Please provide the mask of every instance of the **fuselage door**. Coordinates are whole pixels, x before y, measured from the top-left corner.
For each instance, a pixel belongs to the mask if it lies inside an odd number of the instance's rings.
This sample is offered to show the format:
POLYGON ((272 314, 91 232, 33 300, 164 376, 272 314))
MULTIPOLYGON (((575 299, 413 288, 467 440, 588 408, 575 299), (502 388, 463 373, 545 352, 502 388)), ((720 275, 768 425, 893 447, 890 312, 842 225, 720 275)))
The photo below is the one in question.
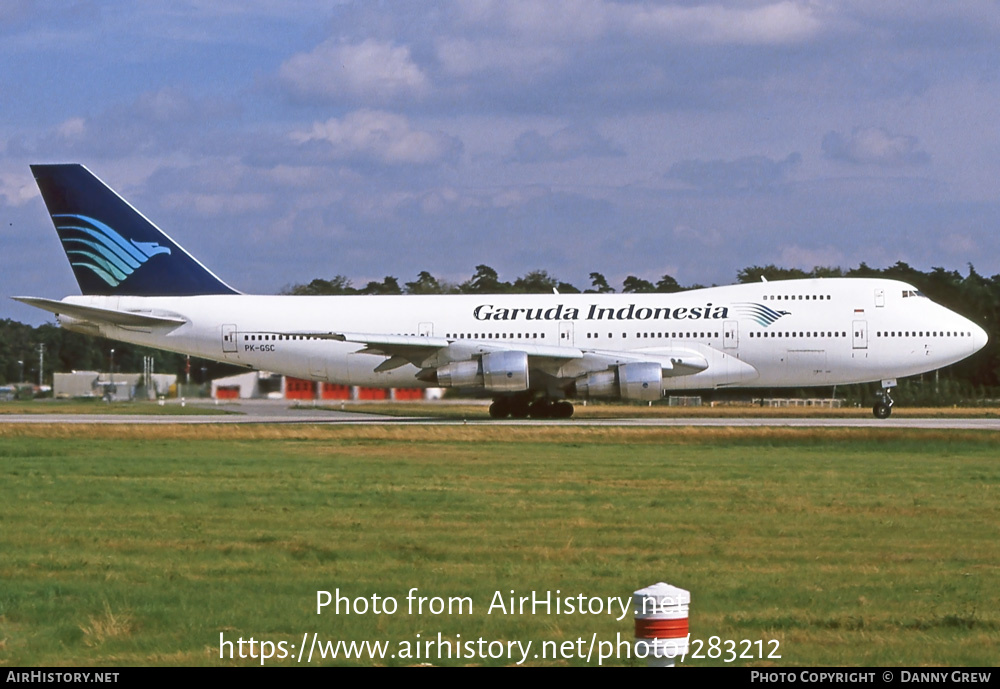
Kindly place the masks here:
POLYGON ((222 349, 223 353, 233 353, 237 352, 237 326, 234 324, 224 324, 222 327, 222 349))
POLYGON ((420 322, 418 326, 418 332, 419 336, 425 337, 429 337, 433 336, 433 322, 420 322))
POLYGON ((559 321, 559 337, 558 344, 561 346, 574 346, 574 336, 573 321, 559 321))
POLYGON ((867 321, 857 321, 853 321, 853 349, 867 349, 868 343, 867 321))
POLYGON ((884 289, 878 287, 875 291, 875 305, 878 309, 885 306, 885 298, 884 289))
POLYGON ((732 320, 724 321, 723 340, 723 345, 725 349, 733 349, 738 348, 739 343, 738 326, 738 321, 732 320))

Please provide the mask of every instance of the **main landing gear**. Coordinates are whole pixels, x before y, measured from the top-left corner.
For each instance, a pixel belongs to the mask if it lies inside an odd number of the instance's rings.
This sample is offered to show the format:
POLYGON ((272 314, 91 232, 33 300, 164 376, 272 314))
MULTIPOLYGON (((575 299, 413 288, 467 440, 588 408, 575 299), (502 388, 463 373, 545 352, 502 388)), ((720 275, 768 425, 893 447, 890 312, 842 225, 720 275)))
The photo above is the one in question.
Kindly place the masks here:
POLYGON ((887 380, 882 382, 883 389, 877 395, 878 398, 873 407, 873 413, 876 418, 881 419, 885 419, 889 418, 894 402, 889 393, 890 388, 896 385, 896 380, 887 380))
POLYGON ((510 417, 520 419, 531 417, 536 419, 545 418, 571 418, 574 409, 572 404, 563 400, 555 401, 548 398, 536 398, 523 395, 516 395, 496 398, 489 409, 490 418, 501 419, 510 417))

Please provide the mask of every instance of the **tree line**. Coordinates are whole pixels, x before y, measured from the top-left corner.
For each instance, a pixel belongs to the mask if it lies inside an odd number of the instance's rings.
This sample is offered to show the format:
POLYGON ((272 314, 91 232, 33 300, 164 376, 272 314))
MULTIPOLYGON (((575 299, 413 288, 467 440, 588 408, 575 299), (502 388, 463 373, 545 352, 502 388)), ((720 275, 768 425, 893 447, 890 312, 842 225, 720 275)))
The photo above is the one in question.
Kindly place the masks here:
MULTIPOLYGON (((616 293, 615 289, 609 285, 603 274, 595 272, 590 273, 591 286, 582 290, 571 284, 560 280, 544 270, 531 271, 511 282, 501 281, 496 270, 486 265, 477 265, 474 276, 461 283, 452 283, 438 279, 426 271, 421 271, 416 280, 400 285, 398 277, 386 276, 381 282, 369 281, 362 287, 355 287, 350 279, 342 275, 338 275, 328 280, 317 278, 308 283, 288 286, 282 290, 282 294, 307 295, 398 295, 407 294, 430 295, 453 294, 531 294, 552 293, 554 289, 561 293, 616 293)), ((629 275, 623 282, 621 293, 674 292, 703 287, 699 284, 683 288, 670 275, 665 275, 656 283, 629 275)))
MULTIPOLYGON (((910 284, 935 301, 973 320, 987 331, 991 340, 984 350, 935 377, 935 396, 941 392, 942 380, 955 397, 996 397, 994 389, 1000 387, 1000 274, 984 278, 970 264, 967 275, 937 267, 922 272, 901 261, 885 269, 872 268, 864 263, 855 268, 817 267, 809 271, 784 268, 773 265, 747 267, 737 272, 738 283, 808 278, 853 277, 880 277, 900 280, 910 284)), ((188 364, 185 356, 82 335, 49 324, 34 327, 9 320, 0 321, 0 384, 18 382, 22 376, 30 382, 38 382, 38 344, 45 344, 44 382, 51 383, 53 370, 109 370, 111 348, 115 349, 114 362, 115 371, 141 372, 143 356, 153 356, 156 372, 185 374, 188 364)), ((470 279, 457 284, 438 279, 422 270, 414 281, 402 283, 392 275, 356 288, 350 279, 342 275, 285 287, 282 294, 311 295, 472 294, 492 294, 569 293, 673 293, 704 287, 698 284, 682 286, 669 274, 654 282, 630 274, 616 291, 598 271, 589 274, 590 285, 581 289, 542 270, 531 271, 511 281, 502 281, 497 271, 486 265, 478 265, 470 279)), ((190 374, 192 383, 234 372, 236 368, 215 362, 191 359, 190 374)), ((915 384, 907 384, 902 390, 914 388, 915 384)))

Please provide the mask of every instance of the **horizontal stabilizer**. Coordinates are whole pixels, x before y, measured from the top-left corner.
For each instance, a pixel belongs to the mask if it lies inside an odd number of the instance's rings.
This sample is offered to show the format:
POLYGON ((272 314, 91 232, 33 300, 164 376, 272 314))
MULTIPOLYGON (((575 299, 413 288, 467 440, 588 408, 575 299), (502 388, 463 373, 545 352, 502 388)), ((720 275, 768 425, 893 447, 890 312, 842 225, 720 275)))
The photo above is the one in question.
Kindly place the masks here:
POLYGON ((185 319, 177 316, 159 315, 147 313, 124 311, 72 304, 64 302, 42 298, 28 297, 11 297, 18 301, 52 313, 58 316, 62 315, 96 324, 104 324, 128 327, 162 327, 167 326, 176 327, 185 323, 185 319))

